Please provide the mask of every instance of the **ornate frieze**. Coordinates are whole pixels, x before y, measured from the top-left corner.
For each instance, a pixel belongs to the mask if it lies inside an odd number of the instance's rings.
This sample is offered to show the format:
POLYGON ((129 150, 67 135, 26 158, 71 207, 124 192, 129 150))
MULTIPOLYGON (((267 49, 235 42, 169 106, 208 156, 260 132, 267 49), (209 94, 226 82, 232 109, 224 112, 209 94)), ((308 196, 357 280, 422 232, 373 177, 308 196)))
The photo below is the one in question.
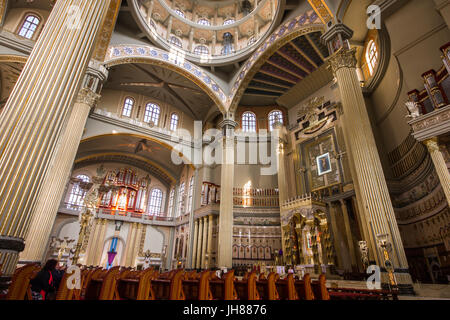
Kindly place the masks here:
POLYGON ((439 109, 427 114, 422 115, 414 119, 409 122, 413 130, 412 134, 417 140, 422 141, 444 134, 450 131, 450 105, 439 109))

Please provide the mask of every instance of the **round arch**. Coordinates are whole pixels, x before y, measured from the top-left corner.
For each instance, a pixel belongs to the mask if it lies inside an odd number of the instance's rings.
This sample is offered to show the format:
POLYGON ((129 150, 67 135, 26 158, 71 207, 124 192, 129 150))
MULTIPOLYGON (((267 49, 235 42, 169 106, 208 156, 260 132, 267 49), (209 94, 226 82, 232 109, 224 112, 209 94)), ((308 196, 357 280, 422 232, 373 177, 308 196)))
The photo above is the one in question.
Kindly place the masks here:
POLYGON ((183 54, 175 50, 171 52, 166 51, 150 46, 124 45, 112 46, 108 49, 107 58, 104 63, 105 67, 110 68, 114 66, 125 64, 136 63, 148 64, 163 67, 178 73, 183 76, 192 81, 202 89, 216 104, 222 113, 226 113, 227 97, 225 92, 218 83, 211 78, 206 72, 192 63, 184 59, 183 54))
POLYGON ((292 40, 306 34, 319 31, 323 32, 327 29, 317 14, 313 11, 309 11, 293 19, 292 19, 279 27, 254 53, 248 60, 236 77, 230 93, 228 106, 227 110, 232 113, 235 112, 247 86, 265 62, 279 49, 292 40))
MULTIPOLYGON (((156 143, 172 151, 175 149, 174 146, 167 143, 156 138, 136 133, 120 132, 122 133, 113 133, 103 134, 91 136, 80 141, 80 145, 85 142, 91 141, 97 139, 105 137, 119 137, 123 136, 128 137, 132 137, 140 139, 145 139, 156 143)), ((190 159, 188 158, 183 154, 179 154, 180 158, 183 160, 184 164, 190 165, 189 166, 193 169, 195 169, 195 167, 192 163, 190 159)), ((145 159, 149 162, 151 160, 145 159)))

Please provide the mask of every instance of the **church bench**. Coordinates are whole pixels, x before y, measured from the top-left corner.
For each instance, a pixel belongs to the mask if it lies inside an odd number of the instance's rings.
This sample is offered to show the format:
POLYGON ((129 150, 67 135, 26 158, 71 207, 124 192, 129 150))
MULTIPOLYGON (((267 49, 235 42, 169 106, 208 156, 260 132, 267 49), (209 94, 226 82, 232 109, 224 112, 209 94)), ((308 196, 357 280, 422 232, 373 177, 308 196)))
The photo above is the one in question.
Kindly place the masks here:
POLYGON ((126 276, 120 278, 117 282, 117 290, 119 299, 124 300, 155 300, 155 294, 152 288, 151 283, 157 274, 152 268, 142 271, 129 272, 126 276))
POLYGON ((92 277, 86 289, 85 300, 111 300, 118 299, 118 295, 116 285, 117 279, 120 274, 120 267, 113 267, 107 271, 99 273, 97 277, 92 277))
POLYGON ((318 280, 311 281, 311 285, 312 289, 315 299, 320 300, 330 300, 330 296, 328 290, 326 286, 326 276, 323 274, 321 274, 318 280))
POLYGON ((311 284, 311 278, 309 274, 305 274, 303 278, 303 280, 297 280, 294 282, 295 288, 296 291, 299 299, 302 300, 313 300, 315 299, 311 284))
POLYGON ((279 278, 278 274, 271 272, 267 278, 262 274, 256 284, 258 292, 259 295, 261 300, 278 300, 281 298, 280 297, 277 290, 276 283, 279 278))
POLYGON ((234 270, 231 270, 225 274, 222 279, 213 276, 213 278, 210 282, 210 287, 213 299, 216 300, 237 300, 238 298, 235 287, 234 282, 235 277, 234 276, 234 270))
POLYGON ((35 277, 40 270, 40 266, 37 264, 29 264, 17 269, 13 275, 5 300, 32 300, 30 281, 35 277))
POLYGON ((279 299, 282 300, 298 300, 299 298, 295 288, 295 282, 294 275, 292 274, 288 274, 288 276, 284 279, 279 279, 276 283, 276 289, 279 295, 279 299))
POLYGON ((185 298, 183 290, 182 281, 184 277, 184 270, 176 270, 175 272, 171 272, 171 278, 169 279, 164 277, 156 279, 151 282, 151 286, 154 291, 156 300, 184 300, 185 298))
POLYGON ((236 280, 235 279, 234 284, 237 294, 239 300, 260 300, 260 297, 257 288, 257 276, 256 272, 253 272, 248 275, 248 279, 246 280, 236 280))

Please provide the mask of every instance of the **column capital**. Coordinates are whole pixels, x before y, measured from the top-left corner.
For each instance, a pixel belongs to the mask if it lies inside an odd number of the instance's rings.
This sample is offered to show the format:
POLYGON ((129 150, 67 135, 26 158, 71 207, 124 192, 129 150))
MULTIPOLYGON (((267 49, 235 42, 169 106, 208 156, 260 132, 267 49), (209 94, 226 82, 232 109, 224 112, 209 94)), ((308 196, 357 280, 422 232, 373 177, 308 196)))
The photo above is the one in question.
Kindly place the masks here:
POLYGON ((429 152, 437 151, 441 151, 440 150, 437 137, 434 137, 425 141, 424 142, 429 152))
POLYGON ((87 88, 82 88, 79 92, 76 98, 76 103, 86 104, 92 108, 96 105, 101 96, 98 94, 87 88))
POLYGON ((356 54, 356 48, 350 49, 348 49, 342 48, 333 55, 328 59, 329 65, 334 75, 335 75, 338 70, 342 68, 356 68, 357 63, 356 54))

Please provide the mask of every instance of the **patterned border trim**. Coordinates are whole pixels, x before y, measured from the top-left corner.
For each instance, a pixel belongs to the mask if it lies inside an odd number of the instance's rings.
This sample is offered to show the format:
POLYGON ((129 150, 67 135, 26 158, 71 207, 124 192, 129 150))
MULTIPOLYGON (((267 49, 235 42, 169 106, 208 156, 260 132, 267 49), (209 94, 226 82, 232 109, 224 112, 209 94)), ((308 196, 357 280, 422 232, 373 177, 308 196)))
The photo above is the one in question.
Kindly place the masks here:
POLYGON ((227 96, 222 88, 207 74, 200 68, 185 59, 182 52, 176 51, 170 52, 149 46, 125 45, 109 46, 105 67, 110 67, 123 64, 132 63, 144 63, 164 66, 187 77, 206 91, 206 92, 218 106, 221 111, 225 112, 228 101, 227 96))
POLYGON ((235 81, 228 99, 229 100, 228 109, 233 112, 237 109, 238 104, 247 86, 253 77, 270 56, 288 42, 304 34, 311 33, 317 31, 325 31, 325 26, 315 11, 311 10, 287 22, 279 27, 253 54, 247 61, 242 68, 235 81))

